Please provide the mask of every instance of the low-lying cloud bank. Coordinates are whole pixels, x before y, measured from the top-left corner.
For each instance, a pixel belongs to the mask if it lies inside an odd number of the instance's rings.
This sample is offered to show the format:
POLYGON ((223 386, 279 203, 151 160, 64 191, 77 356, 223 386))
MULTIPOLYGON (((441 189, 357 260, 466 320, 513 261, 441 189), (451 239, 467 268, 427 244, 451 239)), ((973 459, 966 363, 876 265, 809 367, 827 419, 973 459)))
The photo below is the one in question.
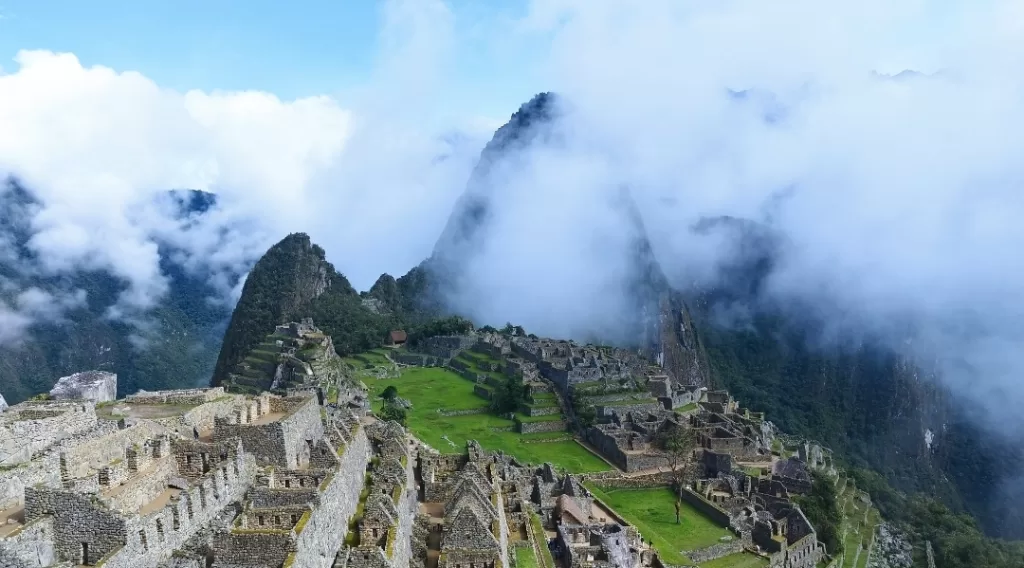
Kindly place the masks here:
MULTIPOLYGON (((1021 427, 1024 262, 1016 250, 1024 240, 1024 107, 1018 61, 1024 59, 1020 6, 1010 1, 973 2, 958 9, 936 2, 715 2, 535 1, 517 24, 479 34, 496 42, 531 37, 544 46, 545 90, 556 90, 572 109, 558 122, 555 140, 535 147, 492 183, 497 209, 484 243, 486 263, 469 283, 466 306, 496 322, 515 321, 530 329, 564 332, 617 322, 593 320, 594 304, 628 270, 615 202, 606 193, 627 186, 637 202, 661 264, 677 286, 715 282, 719 267, 736 252, 726 243, 688 230, 701 218, 728 215, 762 222, 783 242, 780 259, 762 292, 765 301, 784 304, 797 297, 843 328, 859 328, 890 337, 940 374, 958 393, 983 404, 994 423, 1021 427)), ((358 287, 366 288, 380 272, 402 273, 428 255, 483 143, 481 129, 432 130, 421 125, 457 46, 452 11, 439 2, 387 2, 379 72, 360 99, 342 102, 325 95, 284 102, 267 93, 174 92, 137 73, 81 65, 73 55, 23 51, 13 72, 0 76, 0 171, 17 175, 45 205, 30 218, 39 270, 54 272, 103 267, 131 283, 119 305, 143 312, 167 287, 156 258, 156 242, 175 242, 186 265, 213 278, 243 268, 276 239, 293 230, 308 231, 358 287), (172 216, 155 196, 172 187, 216 191, 219 205, 193 225, 172 216)), ((14 299, 0 307, 0 320, 22 322, 45 316, 14 299)), ((217 284, 230 300, 232 281, 217 284)))

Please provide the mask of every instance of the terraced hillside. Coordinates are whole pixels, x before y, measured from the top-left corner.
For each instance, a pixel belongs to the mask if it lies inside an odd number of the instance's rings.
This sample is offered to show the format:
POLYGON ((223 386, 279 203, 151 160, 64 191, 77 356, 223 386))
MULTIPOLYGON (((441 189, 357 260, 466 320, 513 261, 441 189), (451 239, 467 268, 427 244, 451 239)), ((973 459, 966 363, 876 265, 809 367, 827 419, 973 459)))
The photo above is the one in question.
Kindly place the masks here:
POLYGON ((595 472, 610 469, 608 464, 578 443, 565 430, 562 412, 544 415, 526 416, 536 408, 560 408, 551 392, 540 392, 530 395, 523 407, 528 412, 516 412, 512 417, 500 416, 491 411, 489 398, 502 374, 492 368, 499 362, 484 354, 464 352, 454 359, 451 368, 398 365, 387 357, 387 350, 381 349, 348 357, 343 360, 355 377, 366 385, 376 409, 381 402, 380 396, 388 386, 395 386, 400 397, 413 403, 407 414, 407 425, 418 438, 442 452, 455 452, 463 448, 468 440, 477 440, 485 449, 502 451, 527 462, 538 463, 549 462, 570 472, 595 472), (559 425, 554 430, 534 433, 522 433, 522 427, 542 422, 559 425))
POLYGON ((870 551, 876 534, 876 529, 881 521, 880 513, 872 504, 868 495, 855 487, 852 481, 844 477, 838 480, 837 492, 839 496, 839 505, 842 516, 842 558, 835 563, 835 568, 866 568, 870 551))
POLYGON ((233 368, 224 384, 228 391, 255 394, 264 390, 284 391, 290 388, 322 387, 326 390, 334 387, 342 372, 341 361, 335 352, 331 339, 310 323, 278 326, 274 333, 268 335, 233 368))

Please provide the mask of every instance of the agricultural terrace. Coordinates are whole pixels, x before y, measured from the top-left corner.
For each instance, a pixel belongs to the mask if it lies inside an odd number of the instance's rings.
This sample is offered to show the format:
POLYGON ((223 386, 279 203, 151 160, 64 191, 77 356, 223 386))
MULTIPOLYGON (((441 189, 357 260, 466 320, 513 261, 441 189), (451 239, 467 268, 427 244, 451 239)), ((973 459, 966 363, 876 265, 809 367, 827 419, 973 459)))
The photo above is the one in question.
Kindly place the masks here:
MULTIPOLYGON (((583 473, 608 470, 610 466, 572 439, 567 432, 524 434, 516 433, 514 421, 488 413, 488 401, 474 392, 474 383, 449 370, 438 368, 405 367, 398 378, 377 378, 373 372, 359 372, 359 378, 367 385, 372 402, 377 406, 377 399, 387 386, 394 385, 398 390, 399 396, 413 402, 407 414, 407 426, 422 441, 442 452, 461 451, 468 440, 475 439, 486 449, 503 451, 526 462, 539 463, 549 462, 571 472, 583 473), (447 416, 441 412, 469 411, 472 413, 456 416, 447 416)), ((356 357, 373 359, 373 352, 356 357)), ((554 419, 560 420, 561 416, 555 415, 554 419)))
MULTIPOLYGON (((674 503, 677 498, 668 487, 661 487, 645 489, 625 489, 603 488, 587 482, 586 487, 597 497, 627 521, 638 529, 644 539, 652 542, 660 557, 668 564, 685 565, 692 564, 682 551, 702 548, 719 543, 723 537, 734 536, 728 529, 719 525, 684 501, 680 505, 680 524, 676 524, 674 503)), ((701 567, 724 568, 749 568, 767 566, 766 560, 751 554, 738 553, 702 564, 701 567)))
POLYGON ((879 512, 871 504, 867 495, 855 488, 852 480, 841 478, 837 487, 838 503, 842 517, 841 532, 843 560, 840 568, 863 568, 867 567, 868 553, 875 535, 875 529, 881 521, 879 512))

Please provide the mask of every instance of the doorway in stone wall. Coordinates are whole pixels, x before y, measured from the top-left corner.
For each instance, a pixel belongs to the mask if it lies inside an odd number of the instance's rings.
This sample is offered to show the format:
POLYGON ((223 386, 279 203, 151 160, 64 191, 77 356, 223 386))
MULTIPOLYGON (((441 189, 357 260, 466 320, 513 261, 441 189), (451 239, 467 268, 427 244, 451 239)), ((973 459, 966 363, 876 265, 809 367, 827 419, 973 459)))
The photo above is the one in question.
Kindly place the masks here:
POLYGON ((90 565, 89 558, 89 546, 87 542, 81 542, 81 559, 80 564, 86 566, 90 565))

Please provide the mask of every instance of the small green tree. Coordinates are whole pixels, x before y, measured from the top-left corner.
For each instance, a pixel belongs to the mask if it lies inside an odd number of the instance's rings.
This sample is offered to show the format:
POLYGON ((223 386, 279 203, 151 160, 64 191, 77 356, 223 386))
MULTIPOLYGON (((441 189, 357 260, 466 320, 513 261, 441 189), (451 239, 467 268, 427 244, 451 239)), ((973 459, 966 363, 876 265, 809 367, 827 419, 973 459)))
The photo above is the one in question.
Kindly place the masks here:
POLYGON ((407 414, 405 409, 397 405, 385 402, 385 405, 381 411, 380 418, 385 421, 393 421, 397 422, 404 427, 406 424, 407 414))
POLYGON ((671 423, 658 435, 658 444, 665 453, 668 459, 673 484, 676 489, 676 498, 674 503, 676 523, 681 525, 681 516, 682 494, 685 486, 696 473, 697 465, 693 457, 693 453, 697 444, 696 430, 683 425, 671 423))
POLYGON ((515 412, 526 401, 526 391, 527 387, 523 384, 521 376, 505 376, 504 379, 498 387, 493 390, 490 406, 495 413, 501 414, 511 412, 515 412))
POLYGON ((577 425, 581 428, 588 428, 594 424, 596 420, 596 410, 594 405, 585 403, 579 400, 574 400, 573 405, 573 413, 574 413, 577 425))
POLYGON ((393 385, 388 385, 381 394, 379 398, 383 399, 385 405, 393 402, 398 396, 398 392, 397 388, 393 385))

